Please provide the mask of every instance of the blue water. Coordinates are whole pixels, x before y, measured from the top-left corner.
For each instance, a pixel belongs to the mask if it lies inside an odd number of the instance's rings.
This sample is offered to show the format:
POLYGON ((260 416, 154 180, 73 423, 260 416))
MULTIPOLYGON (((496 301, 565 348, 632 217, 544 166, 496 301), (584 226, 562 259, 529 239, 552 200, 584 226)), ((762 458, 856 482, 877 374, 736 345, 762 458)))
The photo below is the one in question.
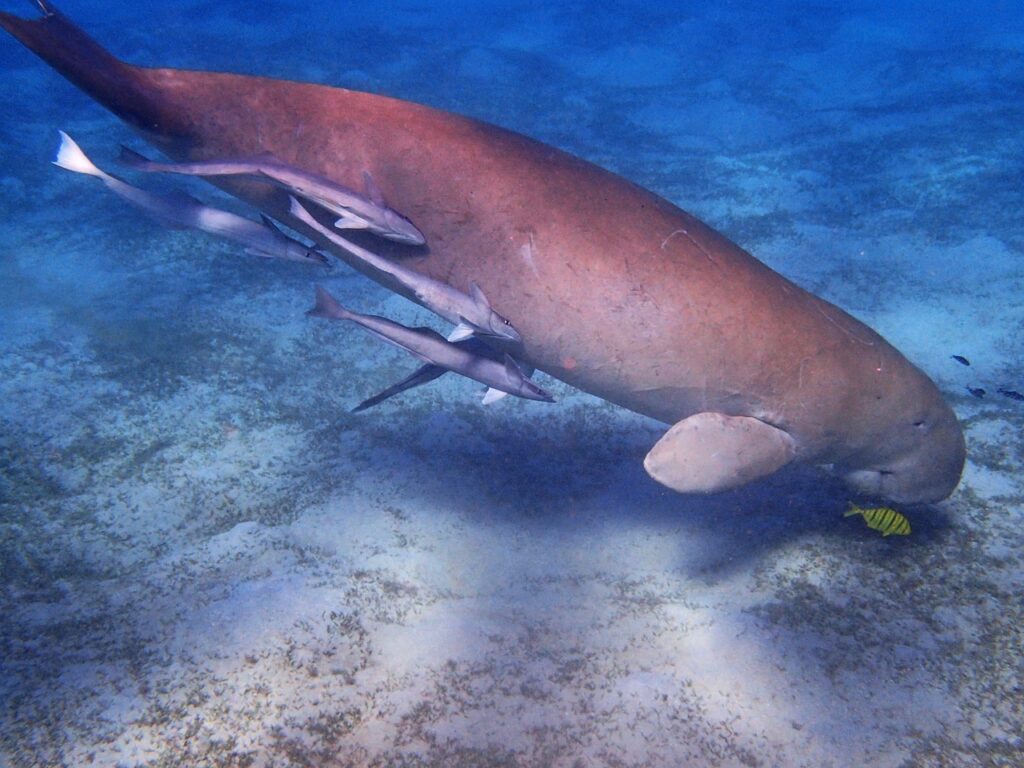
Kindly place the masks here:
MULTIPOLYGON (((936 381, 964 424, 970 448, 963 483, 946 503, 907 510, 912 536, 884 539, 843 515, 848 491, 826 475, 805 467, 716 497, 679 497, 650 481, 640 463, 665 427, 539 375, 558 405, 506 401, 481 408, 477 385, 448 376, 359 415, 348 409, 415 367, 408 357, 352 329, 305 318, 318 279, 359 309, 418 324, 434 322, 426 312, 340 267, 326 279, 303 266, 245 257, 235 245, 151 222, 92 182, 49 164, 63 128, 107 169, 133 133, 6 36, 0 42, 0 191, 0 765, 809 766, 1024 766, 1024 564, 1024 404, 998 391, 1024 391, 1024 6, 1017 2, 676 3, 352 2, 339 4, 210 2, 138 3, 67 0, 60 8, 116 54, 135 63, 259 74, 380 92, 492 121, 585 157, 661 194, 721 230, 775 269, 872 325, 936 381)), ((207 186, 144 178, 152 188, 178 187, 240 213, 246 209, 207 186)), ((32 5, 9 0, 3 10, 31 14, 32 5)))

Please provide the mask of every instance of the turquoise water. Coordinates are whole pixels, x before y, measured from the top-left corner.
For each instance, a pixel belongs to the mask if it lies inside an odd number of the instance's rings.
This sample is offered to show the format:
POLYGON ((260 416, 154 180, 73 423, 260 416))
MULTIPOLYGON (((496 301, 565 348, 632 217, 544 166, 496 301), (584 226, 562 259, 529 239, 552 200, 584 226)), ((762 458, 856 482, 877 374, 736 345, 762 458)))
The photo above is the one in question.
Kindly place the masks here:
MULTIPOLYGON (((806 467, 715 497, 679 497, 648 479, 640 462, 666 427, 538 375, 559 402, 479 404, 480 387, 450 375, 359 415, 348 409, 415 367, 407 356, 351 328, 306 319, 317 281, 355 307, 416 325, 435 322, 426 312, 339 265, 328 277, 303 265, 264 261, 198 232, 162 228, 87 179, 50 165, 61 128, 112 171, 120 142, 142 146, 128 129, 6 36, 0 44, 3 229, 0 238, 0 765, 32 765, 969 766, 1024 765, 1024 617, 1021 610, 1024 404, 998 391, 1024 391, 1024 152, 1024 13, 1018 3, 590 3, 343 3, 333 13, 298 2, 138 4, 67 0, 60 8, 116 54, 134 63, 259 74, 379 92, 492 121, 580 155, 655 191, 721 230, 770 266, 876 328, 938 383, 968 433, 968 464, 958 492, 938 506, 907 509, 912 536, 884 539, 843 514, 849 493, 829 476, 806 467)), ((239 213, 253 214, 203 183, 130 176, 154 189, 178 188, 239 213)), ((33 6, 9 1, 2 10, 30 15, 33 6)))

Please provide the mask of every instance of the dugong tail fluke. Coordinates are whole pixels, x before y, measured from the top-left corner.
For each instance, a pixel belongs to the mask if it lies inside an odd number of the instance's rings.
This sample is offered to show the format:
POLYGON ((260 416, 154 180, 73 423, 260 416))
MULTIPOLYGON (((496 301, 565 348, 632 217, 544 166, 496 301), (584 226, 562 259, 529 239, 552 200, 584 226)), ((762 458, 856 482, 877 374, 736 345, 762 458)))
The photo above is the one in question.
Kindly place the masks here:
POLYGON ((160 78, 160 70, 150 70, 130 65, 116 58, 45 0, 35 0, 43 16, 35 19, 26 19, 0 11, 0 26, 31 50, 62 75, 124 120, 137 128, 166 137, 186 138, 189 132, 181 112, 162 98, 154 88, 154 81, 160 78))

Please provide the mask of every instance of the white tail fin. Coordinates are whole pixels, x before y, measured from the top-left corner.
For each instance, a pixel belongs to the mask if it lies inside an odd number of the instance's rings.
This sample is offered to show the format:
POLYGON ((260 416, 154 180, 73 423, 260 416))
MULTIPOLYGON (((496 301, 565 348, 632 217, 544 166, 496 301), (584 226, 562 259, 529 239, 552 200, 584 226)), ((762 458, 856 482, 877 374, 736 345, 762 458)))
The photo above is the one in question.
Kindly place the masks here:
POLYGON ((289 194, 290 207, 289 212, 294 216, 305 223, 309 223, 313 220, 312 217, 304 206, 293 196, 289 194))
POLYGON ((60 130, 61 143, 53 164, 70 171, 103 178, 107 175, 93 164, 73 139, 64 132, 60 130))

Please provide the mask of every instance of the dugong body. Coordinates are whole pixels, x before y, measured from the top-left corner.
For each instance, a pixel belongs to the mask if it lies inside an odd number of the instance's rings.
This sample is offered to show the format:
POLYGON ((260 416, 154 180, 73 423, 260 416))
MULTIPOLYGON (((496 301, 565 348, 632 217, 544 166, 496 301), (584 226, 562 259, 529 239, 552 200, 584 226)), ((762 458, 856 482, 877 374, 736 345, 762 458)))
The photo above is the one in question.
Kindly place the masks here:
MULTIPOLYGON (((655 478, 680 491, 716 491, 768 474, 791 461, 832 465, 860 490, 904 502, 932 502, 949 496, 959 481, 965 453, 962 429, 933 383, 879 335, 838 308, 792 284, 707 225, 658 196, 579 158, 507 130, 410 102, 338 88, 229 74, 141 68, 121 63, 41 0, 42 17, 31 21, 0 13, 0 24, 69 79, 142 133, 146 139, 177 161, 254 156, 267 151, 286 163, 355 188, 369 171, 393 208, 409 217, 426 236, 427 248, 375 241, 373 248, 466 292, 475 281, 524 337, 520 359, 558 379, 629 409, 674 425, 647 457, 646 467, 655 478)), ((361 265, 292 219, 286 192, 249 181, 222 179, 217 185, 319 241, 321 245, 360 270, 361 265)))

